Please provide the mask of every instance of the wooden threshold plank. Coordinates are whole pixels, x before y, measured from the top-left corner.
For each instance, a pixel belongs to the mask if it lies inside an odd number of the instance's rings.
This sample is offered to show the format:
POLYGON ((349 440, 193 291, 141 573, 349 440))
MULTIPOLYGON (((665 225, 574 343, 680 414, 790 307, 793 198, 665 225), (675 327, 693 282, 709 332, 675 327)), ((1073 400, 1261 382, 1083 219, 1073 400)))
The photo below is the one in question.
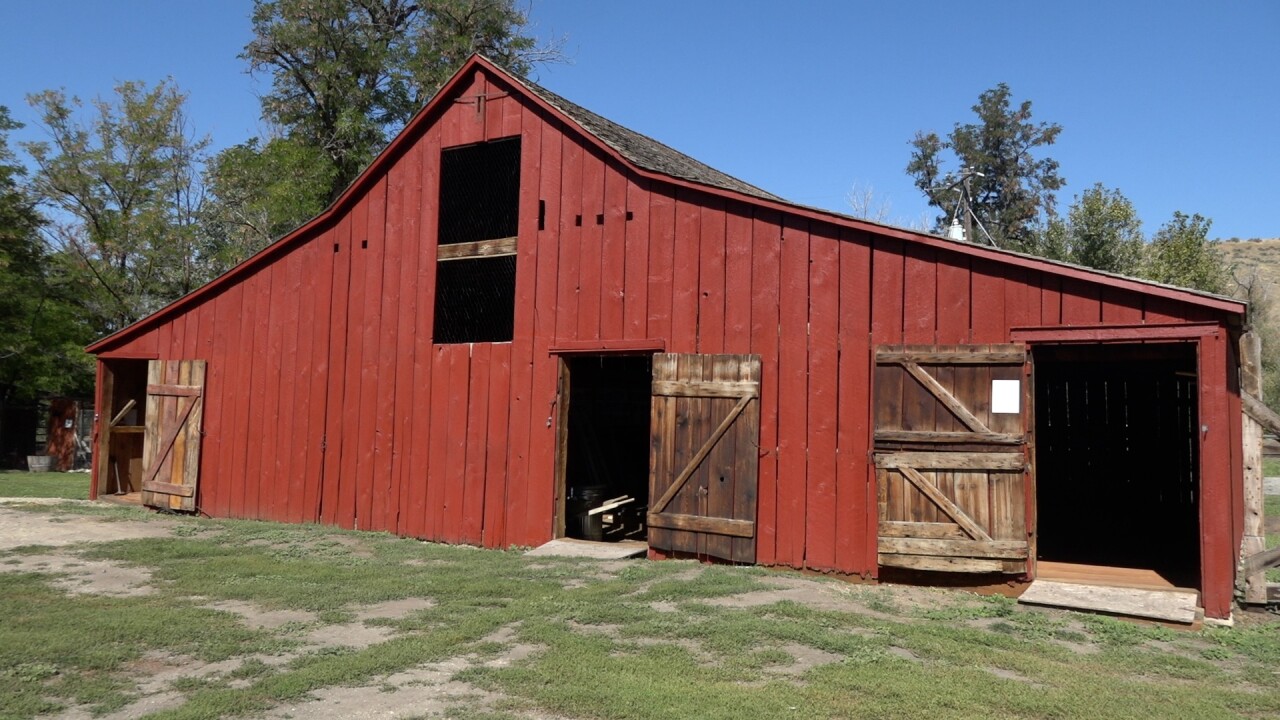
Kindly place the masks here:
POLYGON ((1119 615, 1190 624, 1194 623, 1197 617, 1198 593, 1181 590, 1155 590, 1081 584, 1038 579, 1031 583, 1019 598, 1020 603, 1109 613, 1119 615))
POLYGON ((1037 564, 1036 575, 1037 579, 1096 585, 1104 585, 1157 590, 1174 589, 1191 590, 1187 588, 1180 588, 1154 570, 1141 568, 1129 568, 1040 560, 1037 564))

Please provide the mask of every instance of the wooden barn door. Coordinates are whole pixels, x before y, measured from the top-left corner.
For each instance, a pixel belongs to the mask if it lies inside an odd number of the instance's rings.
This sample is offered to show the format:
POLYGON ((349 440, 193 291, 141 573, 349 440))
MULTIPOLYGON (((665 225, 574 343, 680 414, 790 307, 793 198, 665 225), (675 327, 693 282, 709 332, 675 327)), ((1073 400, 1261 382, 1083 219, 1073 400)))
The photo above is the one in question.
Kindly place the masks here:
POLYGON ((1025 449, 1029 414, 1023 389, 1025 350, 1022 345, 979 345, 971 346, 885 346, 876 352, 875 458, 879 512, 879 565, 932 571, 1024 573, 1028 570, 1029 547, 1026 516, 1027 460, 1025 449))
POLYGON ((171 510, 194 511, 198 475, 206 362, 202 360, 169 361, 151 360, 148 367, 143 455, 142 503, 146 505, 171 510))
POLYGON ((755 530, 758 464, 760 356, 751 355, 656 354, 653 361, 652 380, 650 507, 648 515, 648 540, 651 548, 746 563, 755 562, 755 530))

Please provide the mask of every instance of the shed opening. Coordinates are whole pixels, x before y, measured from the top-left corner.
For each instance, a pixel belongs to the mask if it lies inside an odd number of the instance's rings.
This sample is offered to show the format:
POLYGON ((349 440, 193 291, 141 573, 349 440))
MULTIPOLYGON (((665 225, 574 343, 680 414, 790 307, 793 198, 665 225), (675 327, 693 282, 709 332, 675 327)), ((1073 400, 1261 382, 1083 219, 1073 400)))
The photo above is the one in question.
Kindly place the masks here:
POLYGON ((1045 346, 1034 348, 1036 456, 1037 557, 1042 561, 1154 571, 1173 586, 1199 586, 1199 430, 1196 351, 1192 343, 1079 346, 1045 346))
POLYGON ((139 502, 142 482, 148 360, 131 359, 103 359, 103 407, 99 415, 98 496, 115 496, 126 501, 139 502))
POLYGON ((564 496, 563 512, 565 535, 571 538, 596 541, 645 540, 647 536, 646 520, 648 504, 650 417, 651 357, 645 356, 586 356, 566 359, 568 386, 567 436, 564 448, 564 496))

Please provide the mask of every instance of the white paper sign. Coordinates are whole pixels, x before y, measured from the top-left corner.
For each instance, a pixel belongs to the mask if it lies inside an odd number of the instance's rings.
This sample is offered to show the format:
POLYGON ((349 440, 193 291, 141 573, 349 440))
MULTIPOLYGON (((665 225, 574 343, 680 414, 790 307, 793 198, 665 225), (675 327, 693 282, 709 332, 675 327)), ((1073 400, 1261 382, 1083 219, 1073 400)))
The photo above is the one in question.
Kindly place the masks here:
POLYGON ((1019 380, 992 380, 991 405, 991 413, 1018 414, 1020 410, 1020 397, 1021 393, 1019 380))

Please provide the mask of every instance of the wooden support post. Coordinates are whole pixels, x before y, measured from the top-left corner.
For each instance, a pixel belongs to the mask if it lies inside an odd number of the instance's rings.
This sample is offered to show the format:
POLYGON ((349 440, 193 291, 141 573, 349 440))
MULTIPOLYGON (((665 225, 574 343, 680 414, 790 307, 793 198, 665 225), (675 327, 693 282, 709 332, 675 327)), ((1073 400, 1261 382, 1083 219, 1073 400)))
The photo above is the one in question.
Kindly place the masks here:
MULTIPOLYGON (((1267 600, 1265 571, 1246 576, 1246 561, 1265 550, 1265 531, 1262 452, 1263 428, 1261 422, 1246 409, 1242 419, 1243 467, 1243 496, 1244 510, 1240 573, 1237 578, 1237 586, 1241 590, 1245 604, 1265 604, 1267 600)), ((1259 401, 1245 405, 1262 405, 1261 337, 1253 332, 1242 334, 1240 341, 1241 390, 1246 400, 1251 398, 1259 401)))

